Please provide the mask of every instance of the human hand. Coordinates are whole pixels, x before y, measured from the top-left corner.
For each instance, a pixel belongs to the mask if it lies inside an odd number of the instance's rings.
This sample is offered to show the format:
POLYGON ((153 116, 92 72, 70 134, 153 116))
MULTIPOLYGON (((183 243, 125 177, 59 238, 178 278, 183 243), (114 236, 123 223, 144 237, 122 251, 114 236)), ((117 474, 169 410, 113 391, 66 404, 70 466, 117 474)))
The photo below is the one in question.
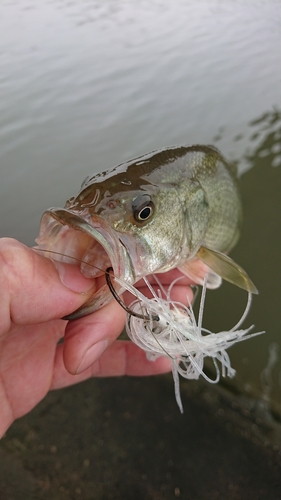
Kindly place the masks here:
MULTIPOLYGON (((0 242, 0 315, 1 319, 0 332, 0 438, 15 419, 27 413, 52 389, 68 386, 94 376, 149 375, 167 372, 172 368, 169 358, 162 357, 153 362, 148 361, 144 352, 130 341, 122 341, 114 342, 123 329, 125 321, 125 312, 115 300, 95 313, 77 320, 68 322, 60 319, 77 309, 91 296, 93 281, 82 276, 77 266, 59 264, 59 271, 52 261, 40 255, 33 250, 12 239, 2 238, 0 242), (62 337, 65 342, 57 344, 62 337)), ((184 278, 173 290, 173 299, 184 301, 188 293, 191 300, 192 295, 188 279, 184 278)), ((162 283, 168 285, 178 274, 178 270, 159 275, 162 283)))

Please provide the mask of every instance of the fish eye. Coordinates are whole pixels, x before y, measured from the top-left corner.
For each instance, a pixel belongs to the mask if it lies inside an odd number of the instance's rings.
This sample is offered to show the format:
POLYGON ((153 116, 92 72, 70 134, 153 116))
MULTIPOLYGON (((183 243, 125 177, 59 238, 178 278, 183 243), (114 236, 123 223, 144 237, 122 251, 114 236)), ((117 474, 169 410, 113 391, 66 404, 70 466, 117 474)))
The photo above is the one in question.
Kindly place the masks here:
POLYGON ((147 220, 153 215, 154 211, 154 204, 151 199, 151 198, 148 194, 144 194, 139 196, 133 201, 132 206, 134 219, 139 222, 143 222, 147 220))

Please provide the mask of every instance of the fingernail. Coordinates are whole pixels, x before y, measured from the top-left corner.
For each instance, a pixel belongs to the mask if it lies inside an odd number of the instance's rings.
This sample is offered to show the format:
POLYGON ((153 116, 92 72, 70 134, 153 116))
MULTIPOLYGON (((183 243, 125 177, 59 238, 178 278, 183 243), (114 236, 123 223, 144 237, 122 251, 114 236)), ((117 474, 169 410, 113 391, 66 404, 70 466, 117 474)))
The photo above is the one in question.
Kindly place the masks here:
POLYGON ((59 262, 53 262, 58 272, 60 279, 64 286, 71 290, 75 292, 81 293, 85 293, 95 288, 95 281, 87 278, 83 275, 78 267, 73 266, 59 262))
POLYGON ((86 370, 87 369, 98 359, 108 346, 109 342, 108 340, 101 340, 95 344, 90 347, 86 352, 76 370, 76 374, 78 374, 86 370))

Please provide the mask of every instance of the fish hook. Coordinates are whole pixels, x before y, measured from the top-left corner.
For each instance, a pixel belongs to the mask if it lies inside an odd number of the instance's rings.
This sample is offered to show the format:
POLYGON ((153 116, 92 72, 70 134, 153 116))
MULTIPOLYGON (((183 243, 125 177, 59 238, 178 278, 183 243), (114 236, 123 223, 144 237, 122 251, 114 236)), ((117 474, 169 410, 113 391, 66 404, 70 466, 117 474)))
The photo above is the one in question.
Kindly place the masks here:
POLYGON ((110 291, 115 299, 124 310, 130 315, 145 320, 149 320, 151 319, 155 321, 159 321, 159 316, 147 316, 136 313, 128 308, 124 302, 121 299, 114 288, 111 280, 110 273, 113 269, 112 267, 108 267, 105 272, 105 276, 107 284, 110 290, 110 291))

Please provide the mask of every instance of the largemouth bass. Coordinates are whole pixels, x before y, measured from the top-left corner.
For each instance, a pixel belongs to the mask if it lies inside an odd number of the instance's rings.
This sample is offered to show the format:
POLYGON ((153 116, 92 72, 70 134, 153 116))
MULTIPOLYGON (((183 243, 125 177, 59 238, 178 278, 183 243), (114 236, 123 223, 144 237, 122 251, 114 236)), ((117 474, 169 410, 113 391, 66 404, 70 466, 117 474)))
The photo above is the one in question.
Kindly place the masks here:
POLYGON ((108 303, 113 298, 104 279, 106 268, 112 267, 116 276, 131 284, 152 273, 162 273, 176 268, 200 285, 208 272, 208 288, 215 288, 220 285, 222 278, 252 293, 258 292, 244 270, 226 255, 239 239, 242 216, 242 210, 235 168, 227 162, 215 148, 210 146, 197 145, 192 146, 172 147, 156 151, 124 163, 112 169, 97 174, 85 180, 78 195, 69 199, 64 208, 51 208, 43 214, 39 236, 36 241, 41 249, 47 250, 46 256, 72 264, 74 258, 80 261, 81 273, 90 278, 95 278, 96 288, 91 300, 68 317, 72 319, 88 314, 108 303))

